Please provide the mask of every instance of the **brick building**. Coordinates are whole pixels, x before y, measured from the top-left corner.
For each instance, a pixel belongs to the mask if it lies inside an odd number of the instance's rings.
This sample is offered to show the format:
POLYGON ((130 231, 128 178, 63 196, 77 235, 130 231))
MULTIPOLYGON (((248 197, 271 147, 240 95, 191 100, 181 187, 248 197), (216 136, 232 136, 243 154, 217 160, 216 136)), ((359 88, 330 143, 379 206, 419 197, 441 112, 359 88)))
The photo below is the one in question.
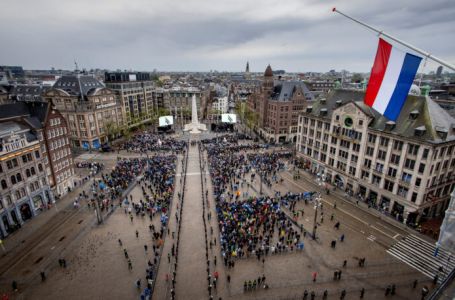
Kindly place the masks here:
POLYGON ((304 110, 307 103, 313 101, 314 97, 304 83, 299 81, 292 81, 274 80, 274 75, 269 64, 264 74, 262 86, 250 95, 248 99, 248 107, 257 117, 256 129, 263 138, 270 142, 295 142, 297 137, 298 114, 304 110))

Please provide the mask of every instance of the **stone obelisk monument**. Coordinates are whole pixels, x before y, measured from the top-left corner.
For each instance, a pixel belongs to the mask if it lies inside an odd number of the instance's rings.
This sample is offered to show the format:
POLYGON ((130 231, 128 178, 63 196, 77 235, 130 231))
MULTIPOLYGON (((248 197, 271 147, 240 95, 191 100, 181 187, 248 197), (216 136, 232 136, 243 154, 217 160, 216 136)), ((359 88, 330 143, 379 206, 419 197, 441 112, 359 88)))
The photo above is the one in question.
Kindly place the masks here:
POLYGON ((193 134, 197 134, 203 131, 207 130, 205 124, 203 124, 199 123, 197 113, 196 97, 197 96, 193 95, 192 100, 192 119, 191 123, 185 125, 184 130, 184 131, 188 131, 193 134))

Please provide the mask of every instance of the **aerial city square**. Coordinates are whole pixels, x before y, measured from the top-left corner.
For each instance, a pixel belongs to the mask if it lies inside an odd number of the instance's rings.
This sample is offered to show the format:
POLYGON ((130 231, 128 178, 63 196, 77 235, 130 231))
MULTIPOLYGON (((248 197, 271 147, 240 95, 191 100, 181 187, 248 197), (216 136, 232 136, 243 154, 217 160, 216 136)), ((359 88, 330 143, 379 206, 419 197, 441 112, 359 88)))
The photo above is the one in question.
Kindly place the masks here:
POLYGON ((455 4, 450 1, 373 0, 367 3, 359 0, 322 2, 308 0, 182 1, 133 0, 27 1, 3 2, 0 16, 2 20, 0 65, 0 299, 140 299, 290 300, 341 299, 455 299, 455 30, 455 4))

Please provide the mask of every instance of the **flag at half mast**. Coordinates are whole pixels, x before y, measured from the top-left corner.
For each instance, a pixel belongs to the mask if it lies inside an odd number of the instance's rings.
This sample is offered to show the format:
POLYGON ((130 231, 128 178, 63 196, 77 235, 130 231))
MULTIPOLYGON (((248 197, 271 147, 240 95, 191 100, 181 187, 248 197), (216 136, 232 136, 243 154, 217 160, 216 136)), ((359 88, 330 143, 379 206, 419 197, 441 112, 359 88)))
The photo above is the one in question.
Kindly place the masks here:
POLYGON ((396 121, 403 106, 418 69, 422 58, 417 56, 400 50, 384 40, 380 38, 375 60, 372 69, 364 100, 365 104, 371 107, 392 121, 396 121))

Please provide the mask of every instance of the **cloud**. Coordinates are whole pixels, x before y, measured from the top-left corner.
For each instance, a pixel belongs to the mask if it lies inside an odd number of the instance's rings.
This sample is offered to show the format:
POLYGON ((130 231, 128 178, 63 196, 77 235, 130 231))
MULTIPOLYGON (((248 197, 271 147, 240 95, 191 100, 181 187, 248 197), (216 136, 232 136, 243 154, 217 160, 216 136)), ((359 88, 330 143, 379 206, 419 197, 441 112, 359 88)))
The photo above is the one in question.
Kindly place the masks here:
POLYGON ((0 17, 5 25, 0 28, 2 64, 17 64, 29 68, 72 68, 74 58, 85 68, 131 69, 144 70, 183 70, 206 71, 212 69, 234 71, 242 71, 248 59, 253 71, 263 71, 269 62, 275 69, 285 69, 289 71, 326 71, 330 69, 346 69, 356 71, 368 71, 371 66, 377 43, 377 35, 331 11, 333 5, 344 12, 369 23, 449 61, 455 62, 455 33, 452 29, 455 25, 455 2, 445 0, 426 1, 358 0, 345 1, 289 0, 232 0, 228 1, 210 0, 96 0, 45 0, 41 1, 23 0, 3 3, 0 17))

